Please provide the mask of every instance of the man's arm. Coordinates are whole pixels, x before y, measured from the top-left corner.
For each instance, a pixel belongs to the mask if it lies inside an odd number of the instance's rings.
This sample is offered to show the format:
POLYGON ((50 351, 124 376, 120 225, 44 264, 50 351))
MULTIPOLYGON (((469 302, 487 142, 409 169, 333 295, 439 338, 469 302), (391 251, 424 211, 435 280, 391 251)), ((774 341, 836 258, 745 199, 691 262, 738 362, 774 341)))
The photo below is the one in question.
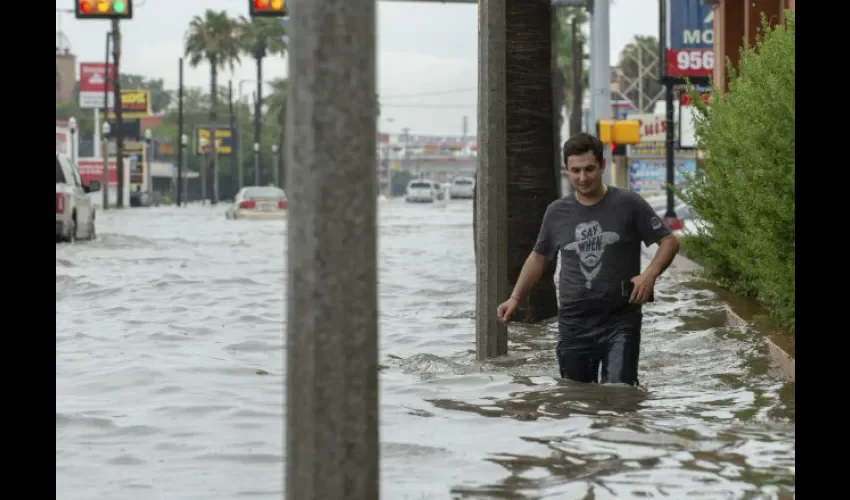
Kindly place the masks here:
POLYGON ((510 297, 518 302, 521 301, 542 276, 545 270, 548 261, 547 257, 536 252, 532 251, 526 260, 522 268, 514 288, 510 297))
POLYGON ((680 249, 680 245, 678 239, 674 234, 670 233, 658 241, 658 248, 649 266, 644 270, 643 274, 650 277, 654 280, 664 272, 670 265, 680 249))

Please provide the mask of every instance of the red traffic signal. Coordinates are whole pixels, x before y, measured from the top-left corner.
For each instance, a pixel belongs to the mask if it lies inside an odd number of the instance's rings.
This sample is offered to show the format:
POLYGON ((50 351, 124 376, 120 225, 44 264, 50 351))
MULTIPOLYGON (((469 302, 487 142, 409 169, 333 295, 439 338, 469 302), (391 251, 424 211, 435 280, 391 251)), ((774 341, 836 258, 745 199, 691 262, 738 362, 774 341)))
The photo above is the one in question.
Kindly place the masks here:
POLYGON ((132 19, 132 0, 77 0, 75 3, 75 17, 78 19, 132 19))
POLYGON ((287 0, 249 0, 249 11, 251 17, 288 17, 287 0))

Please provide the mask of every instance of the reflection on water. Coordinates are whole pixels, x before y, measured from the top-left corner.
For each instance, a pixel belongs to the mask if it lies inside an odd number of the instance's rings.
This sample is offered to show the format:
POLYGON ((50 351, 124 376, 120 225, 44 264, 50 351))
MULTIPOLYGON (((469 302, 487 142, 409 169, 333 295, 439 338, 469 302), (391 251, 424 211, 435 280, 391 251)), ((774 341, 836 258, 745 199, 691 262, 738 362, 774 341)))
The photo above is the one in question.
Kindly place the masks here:
MULTIPOLYGON (((457 201, 426 206, 382 201, 380 235, 382 497, 390 500, 466 498, 484 499, 729 498, 793 498, 795 465, 794 388, 767 375, 766 349, 744 330, 725 327, 722 306, 711 291, 684 287, 662 276, 655 302, 646 307, 640 388, 576 384, 556 379, 555 325, 510 327, 510 355, 484 364, 474 360, 474 282, 470 203, 457 201)), ((57 245, 57 499, 170 499, 282 498, 284 356, 285 221, 226 221, 222 209, 191 207, 124 210, 101 214, 98 242, 57 245)))

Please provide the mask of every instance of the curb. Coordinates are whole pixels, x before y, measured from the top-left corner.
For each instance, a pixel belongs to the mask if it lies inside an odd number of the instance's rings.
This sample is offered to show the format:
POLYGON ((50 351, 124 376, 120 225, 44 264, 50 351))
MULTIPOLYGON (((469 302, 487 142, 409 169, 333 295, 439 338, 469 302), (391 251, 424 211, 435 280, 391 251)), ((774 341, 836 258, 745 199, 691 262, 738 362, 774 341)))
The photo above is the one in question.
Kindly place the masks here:
MULTIPOLYGON (((795 382, 795 359, 766 335, 764 337, 768 347, 771 364, 776 370, 779 376, 786 381, 795 382)), ((671 267, 675 275, 690 274, 702 271, 702 267, 698 264, 680 255, 677 255, 671 267)), ((740 316, 726 303, 726 322, 727 326, 744 326, 749 323, 740 316)))

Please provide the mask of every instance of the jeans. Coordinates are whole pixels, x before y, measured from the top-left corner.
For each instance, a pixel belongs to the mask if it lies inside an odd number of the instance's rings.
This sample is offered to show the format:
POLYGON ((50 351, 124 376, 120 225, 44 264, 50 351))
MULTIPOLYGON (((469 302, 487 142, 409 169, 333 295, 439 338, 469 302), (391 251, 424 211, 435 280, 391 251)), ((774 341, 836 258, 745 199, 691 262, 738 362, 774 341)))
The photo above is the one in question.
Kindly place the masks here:
POLYGON ((562 378, 585 383, 598 383, 600 379, 599 374, 601 364, 601 383, 617 383, 638 386, 638 367, 641 332, 640 326, 618 324, 590 329, 584 329, 562 325, 560 327, 560 337, 556 351, 562 378))

